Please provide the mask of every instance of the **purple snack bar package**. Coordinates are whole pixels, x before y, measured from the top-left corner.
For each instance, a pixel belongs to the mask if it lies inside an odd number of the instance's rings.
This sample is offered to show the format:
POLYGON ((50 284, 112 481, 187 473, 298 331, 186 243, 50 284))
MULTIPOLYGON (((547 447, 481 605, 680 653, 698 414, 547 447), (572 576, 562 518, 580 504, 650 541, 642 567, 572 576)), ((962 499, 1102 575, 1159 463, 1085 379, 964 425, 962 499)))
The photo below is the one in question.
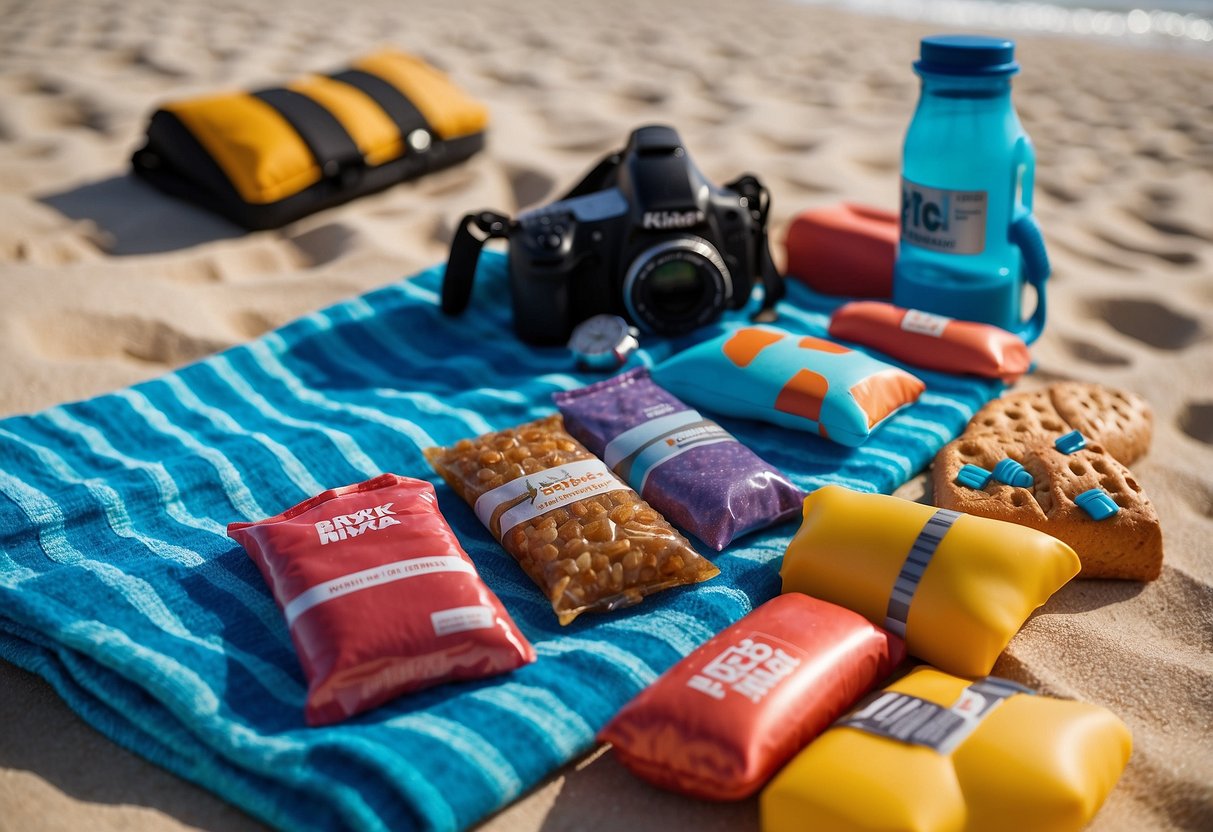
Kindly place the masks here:
POLYGON ((643 367, 576 390, 554 394, 555 401, 563 415, 566 429, 664 516, 718 551, 743 534, 798 515, 805 495, 782 474, 720 427, 657 385, 643 367))

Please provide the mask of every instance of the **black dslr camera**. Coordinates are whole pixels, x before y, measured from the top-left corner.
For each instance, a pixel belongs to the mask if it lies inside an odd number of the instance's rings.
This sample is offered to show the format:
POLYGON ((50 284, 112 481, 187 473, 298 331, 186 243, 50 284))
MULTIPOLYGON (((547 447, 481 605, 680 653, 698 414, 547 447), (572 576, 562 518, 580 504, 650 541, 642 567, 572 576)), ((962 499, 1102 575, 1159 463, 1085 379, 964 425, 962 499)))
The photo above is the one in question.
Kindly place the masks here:
POLYGON ((563 199, 513 219, 490 212, 465 215, 453 241, 443 285, 442 310, 448 314, 460 314, 468 305, 479 252, 487 239, 499 237, 510 239, 509 266, 515 330, 522 341, 538 344, 564 343, 575 325, 601 312, 625 316, 644 332, 667 336, 682 334, 716 319, 725 310, 745 307, 757 282, 764 285, 764 298, 755 320, 774 320, 774 305, 784 294, 784 285, 772 262, 767 239, 767 192, 754 176, 744 176, 722 188, 714 186, 694 166, 674 129, 664 126, 645 126, 633 131, 624 150, 605 158, 563 199))

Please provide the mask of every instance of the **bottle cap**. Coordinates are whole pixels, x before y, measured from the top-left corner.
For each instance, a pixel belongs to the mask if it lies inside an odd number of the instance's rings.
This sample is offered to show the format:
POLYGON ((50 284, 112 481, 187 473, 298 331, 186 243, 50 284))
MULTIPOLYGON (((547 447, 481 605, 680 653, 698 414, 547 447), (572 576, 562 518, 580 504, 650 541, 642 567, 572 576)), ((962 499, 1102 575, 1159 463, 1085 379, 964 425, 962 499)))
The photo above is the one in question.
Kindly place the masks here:
POLYGON ((984 489, 992 477, 991 472, 972 464, 964 464, 958 472, 954 482, 970 488, 979 490, 984 489))
POLYGON ((1077 495, 1074 499, 1075 503, 1081 508, 1093 519, 1097 521, 1103 520, 1113 516, 1119 512, 1120 508, 1108 493, 1101 488, 1094 488, 1077 495))
POLYGON ((1057 437, 1054 441, 1055 448, 1062 453, 1067 454, 1072 454, 1086 447, 1086 439, 1078 430, 1074 430, 1061 436, 1057 437))
POLYGON ((1010 75, 1020 71, 1014 55, 1015 42, 1009 39, 970 35, 934 35, 922 39, 920 46, 920 59, 914 63, 914 70, 920 74, 926 73, 959 76, 979 76, 1010 75))
POLYGON ((1034 477, 1018 462, 1009 458, 1005 458, 996 464, 992 472, 993 479, 1014 487, 1030 488, 1034 486, 1034 477))

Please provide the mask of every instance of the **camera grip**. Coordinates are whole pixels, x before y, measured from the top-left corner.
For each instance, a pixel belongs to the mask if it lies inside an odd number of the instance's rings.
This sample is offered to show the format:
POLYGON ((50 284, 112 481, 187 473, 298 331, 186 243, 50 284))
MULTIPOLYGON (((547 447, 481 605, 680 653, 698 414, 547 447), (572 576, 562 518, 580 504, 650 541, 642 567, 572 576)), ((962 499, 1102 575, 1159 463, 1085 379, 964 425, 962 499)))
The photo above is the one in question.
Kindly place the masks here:
POLYGON ((460 223, 453 240, 444 276, 442 288, 441 309, 447 315, 457 315, 462 313, 470 302, 472 288, 481 249, 487 240, 496 237, 507 237, 509 232, 509 217, 488 211, 465 215, 460 223), (482 233, 483 237, 477 237, 472 231, 473 225, 482 233))

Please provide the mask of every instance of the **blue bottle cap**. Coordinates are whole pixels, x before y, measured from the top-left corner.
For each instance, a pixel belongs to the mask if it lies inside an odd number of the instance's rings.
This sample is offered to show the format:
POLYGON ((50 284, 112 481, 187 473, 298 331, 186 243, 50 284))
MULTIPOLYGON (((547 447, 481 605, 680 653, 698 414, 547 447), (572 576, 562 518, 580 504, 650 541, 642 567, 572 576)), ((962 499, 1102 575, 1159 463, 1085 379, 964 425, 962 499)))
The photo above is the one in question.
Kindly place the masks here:
POLYGON ((973 489, 983 490, 993 476, 990 472, 978 466, 971 464, 965 464, 958 472, 954 482, 973 489))
POLYGON ((1078 430, 1074 430, 1056 438, 1054 442, 1055 448, 1062 453, 1067 454, 1072 454, 1086 447, 1086 440, 1078 430))
POLYGON ((1009 458, 1005 458, 996 464, 992 472, 993 479, 1014 487, 1030 488, 1034 486, 1034 478, 1019 462, 1009 458))
POLYGON ((1019 66, 1014 57, 1015 42, 1008 39, 971 35, 934 35, 922 39, 920 46, 920 59, 914 63, 914 70, 920 74, 925 73, 959 76, 981 76, 1010 75, 1019 72, 1019 66))
POLYGON ((1087 513, 1093 520, 1100 521, 1113 516, 1119 512, 1119 507, 1107 492, 1100 488, 1094 488, 1077 495, 1074 499, 1075 503, 1087 513))

